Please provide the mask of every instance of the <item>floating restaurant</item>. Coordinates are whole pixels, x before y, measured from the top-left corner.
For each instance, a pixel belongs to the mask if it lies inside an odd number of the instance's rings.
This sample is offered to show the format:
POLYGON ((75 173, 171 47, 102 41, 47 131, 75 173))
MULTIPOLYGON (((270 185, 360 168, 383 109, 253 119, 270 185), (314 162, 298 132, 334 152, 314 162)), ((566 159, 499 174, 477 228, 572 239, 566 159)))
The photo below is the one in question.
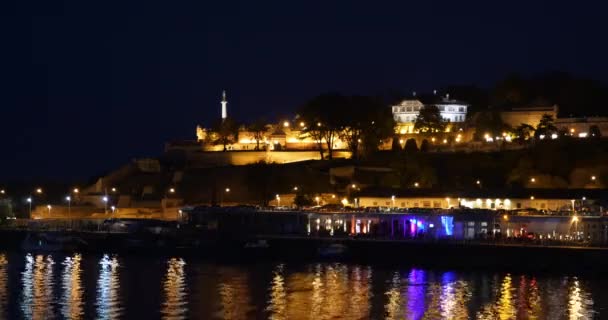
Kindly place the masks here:
POLYGON ((464 210, 412 210, 405 212, 374 212, 356 211, 330 212, 266 210, 249 207, 195 207, 183 210, 181 223, 191 226, 203 233, 220 237, 233 239, 257 236, 289 236, 319 238, 343 238, 393 240, 513 240, 532 241, 545 243, 565 241, 575 241, 592 245, 601 245, 608 244, 608 218, 601 216, 577 216, 520 215, 506 211, 468 209, 464 210))

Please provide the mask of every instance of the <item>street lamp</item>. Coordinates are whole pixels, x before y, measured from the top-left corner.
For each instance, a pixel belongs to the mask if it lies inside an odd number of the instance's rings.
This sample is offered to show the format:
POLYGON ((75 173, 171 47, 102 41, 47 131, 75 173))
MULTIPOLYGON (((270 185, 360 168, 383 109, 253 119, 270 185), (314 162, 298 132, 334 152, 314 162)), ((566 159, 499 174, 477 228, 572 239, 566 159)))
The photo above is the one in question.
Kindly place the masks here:
POLYGON ((175 188, 170 188, 169 191, 169 193, 174 194, 175 192, 175 188))
POLYGON ((315 198, 315 199, 317 203, 317 206, 320 206, 320 199, 317 195, 315 198))
POLYGON ((1 191, 0 189, 0 194, 4 194, 3 195, 5 194, 5 190, 3 188, 1 191))
POLYGON ((352 187, 354 190, 356 188, 356 184, 352 184, 351 188, 352 187))
POLYGON ((105 196, 101 198, 103 199, 102 200, 104 203, 104 213, 107 214, 107 208, 108 198, 109 197, 105 196))
POLYGON ((79 193, 79 189, 78 188, 74 188, 73 191, 73 193, 78 194, 79 193))
POLYGON ((294 186, 293 189, 294 191, 298 191, 298 187, 296 186, 294 186))
POLYGON ((481 181, 479 180, 477 180, 476 183, 477 185, 481 185, 481 181))
POLYGON ((50 215, 52 207, 49 203, 47 206, 48 212, 48 216, 50 219, 50 215))
POLYGON ((414 187, 418 188, 419 187, 419 183, 417 182, 415 182, 414 185, 414 187))
POLYGON ((279 194, 276 194, 275 199, 276 197, 277 203, 277 207, 280 207, 280 202, 281 198, 280 198, 279 194))
POLYGON ((37 194, 42 194, 42 192, 43 192, 41 188, 37 188, 36 191, 37 194))
POLYGON ((594 181, 596 180, 596 176, 591 176, 591 180, 594 181))
POLYGON ((32 205, 32 199, 33 198, 29 197, 25 200, 28 202, 29 206, 29 211, 30 217, 31 219, 32 205))
POLYGON ((534 177, 533 176, 530 180, 530 182, 534 183, 536 181, 534 177))
POLYGON ((395 208, 395 195, 392 195, 391 198, 392 203, 392 207, 395 208))
POLYGON ((71 214, 71 198, 70 196, 66 196, 66 198, 65 198, 68 203, 68 219, 70 218, 71 214))
POLYGON ((116 208, 113 204, 111 207, 112 213, 113 215, 115 212, 116 208))

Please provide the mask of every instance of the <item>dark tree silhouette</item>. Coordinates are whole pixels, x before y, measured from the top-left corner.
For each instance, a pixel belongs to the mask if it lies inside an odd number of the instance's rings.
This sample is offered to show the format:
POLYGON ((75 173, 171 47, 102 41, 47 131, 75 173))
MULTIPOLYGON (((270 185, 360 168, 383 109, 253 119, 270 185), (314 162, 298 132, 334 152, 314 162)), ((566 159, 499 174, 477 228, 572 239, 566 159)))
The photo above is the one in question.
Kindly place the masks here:
POLYGON ((534 136, 535 131, 534 127, 528 124, 523 123, 516 127, 514 131, 516 136, 516 141, 521 144, 523 144, 528 140, 534 136))
POLYGON ((219 119, 213 124, 212 129, 212 143, 216 145, 223 145, 223 151, 227 150, 226 146, 236 141, 238 134, 238 126, 236 122, 231 118, 229 117, 225 119, 219 119))
POLYGON ((414 128, 422 133, 426 133, 441 132, 445 131, 447 123, 441 116, 439 109, 436 106, 431 105, 422 107, 415 121, 414 128))
POLYGON ((322 160, 323 158, 323 143, 326 144, 328 152, 328 159, 332 160, 332 153, 335 140, 341 130, 343 120, 340 118, 347 117, 341 112, 347 109, 348 101, 347 97, 334 93, 330 93, 320 95, 312 99, 299 109, 299 115, 301 120, 306 124, 302 131, 302 138, 311 138, 317 143, 322 160))
POLYGON ((427 139, 424 139, 421 144, 420 151, 423 152, 428 152, 429 150, 429 143, 427 139))
POLYGON ((391 149, 393 152, 397 152, 402 151, 402 148, 400 142, 399 137, 395 136, 392 140, 392 145, 391 149))
POLYGON ((597 125, 593 125, 591 126, 590 126, 588 135, 592 138, 601 138, 602 134, 601 135, 601 131, 597 125))
POLYGON ((494 110, 487 110, 489 111, 480 112, 475 120, 475 128, 474 139, 478 141, 483 140, 486 134, 493 138, 502 136, 503 133, 511 132, 513 130, 508 125, 503 122, 499 112, 494 110))
POLYGON ((255 150, 260 150, 260 142, 264 137, 267 132, 266 122, 263 118, 259 118, 248 126, 248 129, 252 135, 252 138, 256 140, 256 145, 255 150))
POLYGON ((552 116, 547 114, 544 114, 536 128, 536 130, 534 134, 535 138, 539 139, 541 135, 548 137, 553 134, 557 134, 558 130, 554 123, 554 120, 552 116))
POLYGON ((404 152, 409 153, 414 153, 418 152, 418 149, 417 144, 415 139, 411 138, 407 140, 404 147, 404 152))

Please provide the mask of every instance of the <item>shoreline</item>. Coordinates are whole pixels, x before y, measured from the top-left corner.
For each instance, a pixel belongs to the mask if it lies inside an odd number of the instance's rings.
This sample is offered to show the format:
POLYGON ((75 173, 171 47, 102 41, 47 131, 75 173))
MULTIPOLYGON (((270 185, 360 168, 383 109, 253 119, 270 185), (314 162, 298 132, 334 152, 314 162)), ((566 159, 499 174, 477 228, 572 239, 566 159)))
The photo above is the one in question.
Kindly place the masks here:
POLYGON ((268 261, 276 261, 302 263, 320 261, 388 265, 415 265, 438 268, 475 269, 496 269, 512 271, 566 272, 581 272, 604 273, 608 270, 608 247, 546 246, 527 244, 514 244, 480 243, 456 241, 438 241, 340 238, 340 239, 306 237, 262 236, 235 238, 195 238, 188 236, 97 232, 32 232, 20 230, 1 230, 0 235, 5 239, 0 246, 4 250, 42 254, 79 252, 96 254, 101 253, 162 256, 181 256, 214 261, 245 263, 268 261), (25 249, 22 245, 27 236, 31 234, 61 236, 76 236, 83 239, 88 245, 77 248, 63 248, 56 250, 42 247, 25 249), (345 250, 334 255, 321 255, 322 250, 336 244, 343 245, 345 250), (256 246, 257 242, 265 245, 256 246))

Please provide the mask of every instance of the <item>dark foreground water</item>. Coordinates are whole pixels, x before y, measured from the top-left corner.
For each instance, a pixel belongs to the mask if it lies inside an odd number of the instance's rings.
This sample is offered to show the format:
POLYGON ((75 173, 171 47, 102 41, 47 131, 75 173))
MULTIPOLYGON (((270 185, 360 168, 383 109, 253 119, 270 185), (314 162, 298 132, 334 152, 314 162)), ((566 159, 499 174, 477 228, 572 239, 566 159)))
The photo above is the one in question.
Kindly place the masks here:
POLYGON ((199 259, 174 257, 170 258, 111 255, 44 255, 21 253, 0 253, 0 319, 29 318, 40 319, 57 318, 86 319, 99 318, 168 319, 191 318, 257 319, 262 318, 285 319, 488 319, 569 319, 608 318, 608 280, 595 276, 583 277, 561 274, 529 274, 483 271, 431 270, 407 266, 393 267, 332 263, 297 263, 223 264, 206 262, 199 259))

